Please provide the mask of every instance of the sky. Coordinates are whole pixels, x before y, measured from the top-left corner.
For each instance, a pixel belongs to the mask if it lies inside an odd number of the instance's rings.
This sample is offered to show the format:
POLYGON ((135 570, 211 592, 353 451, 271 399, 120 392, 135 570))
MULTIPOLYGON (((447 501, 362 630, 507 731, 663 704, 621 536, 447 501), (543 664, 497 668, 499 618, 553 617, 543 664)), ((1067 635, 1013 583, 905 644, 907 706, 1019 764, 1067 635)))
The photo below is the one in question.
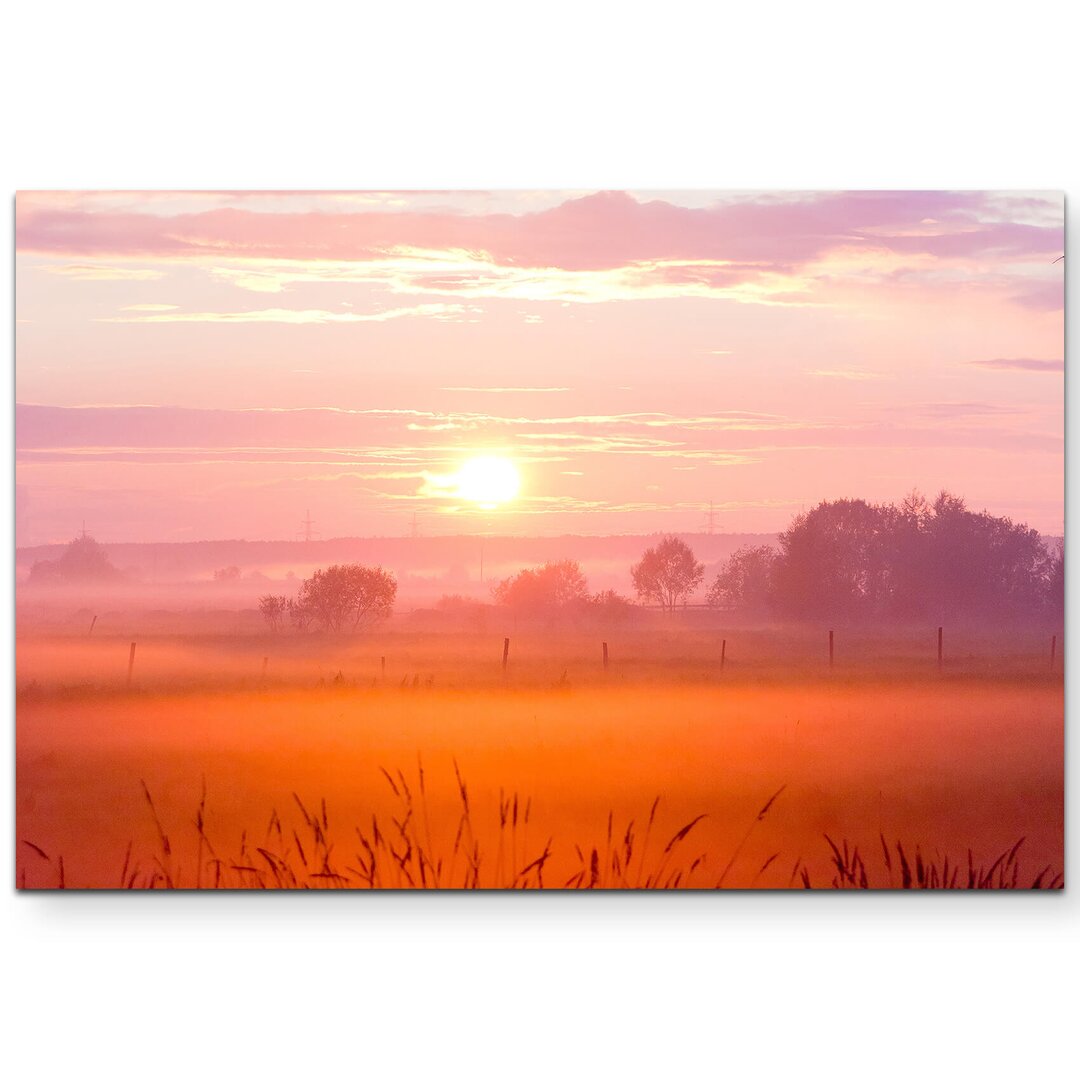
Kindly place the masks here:
POLYGON ((1064 514, 1064 204, 1060 192, 743 192, 665 191, 156 192, 21 192, 16 199, 16 525, 19 545, 65 541, 83 528, 104 542, 296 538, 309 511, 319 537, 463 533, 604 534, 703 530, 710 507, 716 532, 773 532, 823 499, 898 500, 911 490, 960 492, 970 504, 1060 535, 1064 514), (476 456, 508 459, 521 477, 518 497, 493 509, 462 498, 452 478, 476 456))

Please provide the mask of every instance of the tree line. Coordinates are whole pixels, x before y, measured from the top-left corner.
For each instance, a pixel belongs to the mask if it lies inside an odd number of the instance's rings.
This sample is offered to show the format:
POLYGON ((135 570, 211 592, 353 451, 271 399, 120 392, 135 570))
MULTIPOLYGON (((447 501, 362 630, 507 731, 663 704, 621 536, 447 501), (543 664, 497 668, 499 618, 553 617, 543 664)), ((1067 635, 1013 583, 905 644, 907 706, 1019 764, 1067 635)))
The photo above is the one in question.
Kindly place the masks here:
MULTIPOLYGON (((964 499, 943 490, 932 503, 915 491, 897 504, 872 504, 860 499, 825 500, 809 511, 798 514, 774 545, 747 546, 736 551, 722 565, 702 596, 706 606, 745 616, 792 619, 915 620, 926 618, 983 618, 1064 617, 1064 556, 1061 542, 1048 543, 1036 530, 1007 518, 969 510, 964 499)), ((591 597, 579 564, 568 560, 525 571, 499 584, 494 591, 495 602, 523 611, 627 610, 632 602, 611 591, 591 597)), ((646 551, 629 572, 638 601, 670 612, 690 601, 704 582, 705 568, 682 538, 667 536, 646 551)))
MULTIPOLYGON (((796 516, 774 545, 741 547, 723 564, 702 595, 705 605, 741 616, 798 620, 813 619, 916 620, 1048 617, 1060 620, 1064 614, 1064 557, 1061 542, 1048 542, 1033 528, 984 512, 971 511, 963 499, 943 490, 932 502, 915 492, 896 504, 874 504, 858 499, 827 500, 796 516)), ((381 568, 347 564, 320 569, 302 583, 296 596, 268 595, 259 598, 259 609, 271 629, 357 631, 391 615, 398 590, 393 574, 381 568)), ((562 560, 523 570, 494 586, 493 603, 522 617, 554 618, 579 615, 605 622, 623 621, 635 610, 634 601, 612 590, 592 593, 578 561, 562 560)), ((646 550, 629 572, 637 602, 671 612, 700 594, 706 571, 684 539, 668 535, 646 550)), ((32 583, 65 584, 117 583, 123 577, 93 538, 84 534, 71 541, 57 559, 35 563, 29 576, 32 583)), ((477 601, 445 596, 440 608, 457 614, 477 601)))
POLYGON ((816 618, 878 619, 1062 617, 1064 613, 1064 555, 1061 543, 1047 543, 1035 529, 989 513, 970 511, 962 498, 942 491, 932 503, 915 491, 897 504, 873 504, 851 498, 822 503, 797 517, 778 537, 777 547, 748 547, 736 552, 725 564, 708 592, 708 602, 744 613, 801 619, 816 618))
MULTIPOLYGON (((1064 614, 1064 556, 1061 542, 1049 543, 1034 529, 1006 518, 968 509, 964 499, 943 490, 932 502, 915 491, 898 503, 873 504, 860 499, 827 500, 796 516, 774 545, 744 546, 728 558, 704 592, 705 605, 730 613, 761 618, 851 620, 1062 618, 1064 614)), ((264 596, 259 606, 272 628, 290 622, 299 629, 352 630, 391 614, 397 582, 383 569, 335 565, 304 581, 296 598, 264 596)), ((592 593, 578 561, 558 560, 518 572, 493 586, 493 603, 525 618, 587 616, 614 623, 627 618, 636 604, 613 590, 592 593)), ((638 604, 673 612, 694 597, 704 583, 705 569, 684 539, 668 535, 646 550, 629 571, 638 604)), ((450 613, 477 603, 460 597, 444 597, 439 607, 450 613)))

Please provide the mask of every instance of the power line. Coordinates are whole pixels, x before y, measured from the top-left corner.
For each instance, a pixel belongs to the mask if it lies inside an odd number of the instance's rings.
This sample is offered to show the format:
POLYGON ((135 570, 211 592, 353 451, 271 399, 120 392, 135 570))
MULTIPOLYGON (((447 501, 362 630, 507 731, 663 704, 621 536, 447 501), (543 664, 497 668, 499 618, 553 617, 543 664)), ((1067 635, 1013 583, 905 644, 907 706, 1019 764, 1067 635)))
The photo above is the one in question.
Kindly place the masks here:
POLYGON ((314 522, 310 514, 310 510, 306 510, 304 519, 301 522, 301 528, 297 535, 306 542, 309 542, 318 535, 313 529, 314 522))
POLYGON ((714 504, 711 500, 708 505, 708 510, 705 514, 705 531, 707 535, 714 535, 716 526, 717 512, 714 508, 714 504))

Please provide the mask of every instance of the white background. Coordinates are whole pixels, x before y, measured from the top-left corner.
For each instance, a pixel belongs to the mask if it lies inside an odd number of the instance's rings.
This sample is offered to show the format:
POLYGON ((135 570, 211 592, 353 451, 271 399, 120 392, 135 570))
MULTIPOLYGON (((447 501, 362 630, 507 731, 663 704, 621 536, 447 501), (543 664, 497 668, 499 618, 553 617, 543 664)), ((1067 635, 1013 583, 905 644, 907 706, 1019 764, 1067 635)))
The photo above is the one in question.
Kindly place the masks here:
MULTIPOLYGON (((20 188, 708 187, 729 189, 871 187, 1063 188, 1073 195, 1077 180, 1075 41, 1066 3, 745 3, 429 3, 104 3, 14 4, 4 17, 4 196, 20 188)), ((268 1076, 335 1070, 358 1075, 665 1075, 992 1076, 1057 1073, 1075 1059, 1078 893, 1050 895, 135 896, 15 895, 8 884, 2 902, 3 1059, 21 1075, 268 1076)), ((2 798, 5 816, 14 808, 11 693, 2 798)), ((13 880, 13 821, 2 830, 2 865, 13 880)), ((4 470, 2 500, 10 543, 11 469, 4 470)), ((12 447, 10 400, 3 411, 5 452, 12 447)), ((10 616, 2 624, 8 658, 14 649, 10 616)), ((10 573, 3 578, 5 611, 11 613, 10 573)))

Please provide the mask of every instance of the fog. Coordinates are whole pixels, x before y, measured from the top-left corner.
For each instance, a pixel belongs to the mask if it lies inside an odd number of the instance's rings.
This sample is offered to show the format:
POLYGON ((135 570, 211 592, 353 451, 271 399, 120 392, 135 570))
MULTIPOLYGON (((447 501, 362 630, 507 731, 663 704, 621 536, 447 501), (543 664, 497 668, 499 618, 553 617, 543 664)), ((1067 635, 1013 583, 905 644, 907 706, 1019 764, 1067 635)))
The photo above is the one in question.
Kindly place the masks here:
MULTIPOLYGON (((926 510, 926 535, 902 534, 924 554, 919 577, 905 572, 903 545, 832 545, 823 564, 802 517, 772 545, 669 536, 580 544, 592 562, 566 557, 579 541, 540 544, 542 564, 510 562, 533 549, 483 541, 508 561, 451 591, 453 566, 423 578, 440 545, 382 551, 392 569, 354 563, 309 566, 304 542, 262 552, 270 561, 209 566, 248 548, 175 550, 169 556, 101 545, 86 536, 31 562, 17 590, 17 882, 26 887, 763 887, 866 887, 1060 884, 1063 871, 1062 559, 1035 533, 954 507, 944 547, 926 510), (925 583, 948 579, 953 535, 969 535, 963 588, 943 606, 925 583), (979 563, 978 535, 994 541, 979 563)), ((850 514, 873 525, 885 512, 862 504, 833 504, 838 533, 851 538, 850 514)))
MULTIPOLYGON (((47 854, 20 843, 17 873, 26 886, 55 886, 61 855, 67 886, 116 887, 137 865, 141 884, 165 861, 173 883, 191 887, 209 863, 193 824, 206 782, 206 835, 226 868, 250 864, 244 846, 267 845, 273 812, 307 844, 294 792, 308 808, 326 804, 334 861, 360 846, 353 826, 369 829, 374 813, 385 833, 401 810, 381 768, 417 787, 417 762, 424 768, 430 846, 450 863, 460 811, 455 761, 470 793, 474 839, 482 854, 478 884, 506 884, 511 857, 499 819, 500 798, 519 797, 518 870, 539 856, 550 837, 546 884, 566 885, 590 851, 613 847, 607 830, 623 835, 631 821, 639 844, 655 798, 651 866, 679 829, 705 814, 671 854, 664 872, 689 874, 680 884, 712 888, 736 852, 724 886, 800 887, 803 869, 819 887, 835 877, 824 833, 880 858, 880 835, 934 857, 988 864, 1023 836, 1023 872, 1063 866, 1063 691, 1041 638, 951 637, 944 670, 938 669, 933 642, 913 637, 839 637, 832 668, 822 633, 771 628, 714 633, 674 625, 665 630, 610 633, 608 668, 595 636, 555 632, 512 635, 505 672, 502 634, 422 634, 388 628, 344 641, 323 636, 190 634, 139 638, 129 686, 127 636, 21 636, 18 651, 18 835, 47 854), (141 782, 145 782, 170 845, 167 861, 141 782), (785 789, 759 824, 756 814, 781 786, 785 789)), ((877 865, 872 884, 889 885, 885 866, 877 865)), ((252 884, 233 869, 228 884, 252 884)))

